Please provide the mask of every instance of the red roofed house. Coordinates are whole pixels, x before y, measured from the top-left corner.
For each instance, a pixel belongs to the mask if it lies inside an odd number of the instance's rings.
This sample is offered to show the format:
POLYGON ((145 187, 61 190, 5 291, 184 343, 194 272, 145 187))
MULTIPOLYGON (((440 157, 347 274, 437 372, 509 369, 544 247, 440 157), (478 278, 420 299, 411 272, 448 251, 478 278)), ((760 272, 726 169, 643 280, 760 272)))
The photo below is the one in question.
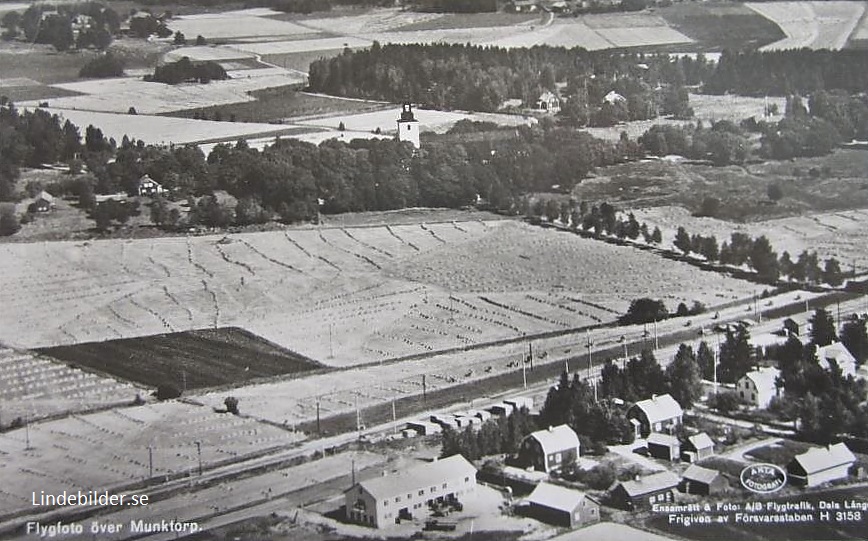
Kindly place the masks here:
POLYGON ((519 463, 547 473, 561 470, 564 466, 575 463, 580 454, 580 445, 578 437, 568 425, 560 425, 531 433, 523 439, 520 445, 518 455, 519 463))
POLYGON ((856 463, 856 457, 843 442, 823 448, 813 448, 802 454, 795 456, 787 467, 787 475, 795 483, 810 487, 834 480, 846 478, 849 474, 850 468, 856 463))
POLYGON ((656 395, 650 399, 637 402, 627 411, 627 416, 631 421, 635 429, 636 438, 646 438, 651 432, 671 433, 673 429, 682 424, 683 409, 669 394, 659 396, 656 395))
POLYGON ((674 473, 667 471, 614 484, 609 490, 609 502, 615 507, 631 511, 643 508, 648 508, 654 504, 671 502, 675 502, 675 490, 680 481, 674 473))
POLYGON ((357 483, 344 493, 347 519, 353 522, 378 528, 388 527, 397 523, 402 519, 410 519, 429 514, 429 504, 457 501, 472 497, 475 493, 477 469, 461 455, 455 455, 415 467, 396 474, 386 475, 357 483))
POLYGON ((536 519, 553 525, 573 528, 582 525, 600 521, 599 503, 582 492, 560 486, 543 482, 538 484, 533 491, 525 500, 528 505, 526 511, 527 515, 536 519))

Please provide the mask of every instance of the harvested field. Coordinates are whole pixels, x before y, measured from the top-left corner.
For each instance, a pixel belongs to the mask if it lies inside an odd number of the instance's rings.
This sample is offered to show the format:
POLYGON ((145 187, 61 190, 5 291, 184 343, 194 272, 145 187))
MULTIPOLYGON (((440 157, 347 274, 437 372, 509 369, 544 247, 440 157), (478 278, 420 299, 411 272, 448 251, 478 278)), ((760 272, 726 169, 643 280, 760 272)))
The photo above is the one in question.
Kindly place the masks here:
POLYGON ((621 27, 612 26, 613 19, 582 18, 574 20, 559 19, 549 26, 508 33, 500 32, 500 36, 486 44, 508 48, 519 47, 531 47, 535 45, 544 45, 568 47, 581 47, 590 50, 624 47, 630 47, 684 43, 690 43, 691 39, 665 24, 663 20, 652 16, 647 21, 643 19, 643 26, 630 26, 629 21, 621 27), (598 25, 592 29, 591 24, 598 25))
POLYGON ((266 12, 247 12, 229 12, 205 14, 182 16, 174 18, 167 24, 173 32, 179 31, 192 38, 200 34, 209 40, 272 37, 276 37, 314 33, 318 31, 290 22, 276 20, 258 14, 266 12))
MULTIPOLYGON (((147 479, 149 475, 149 446, 153 455, 153 473, 155 477, 172 476, 195 471, 198 466, 196 441, 200 442, 203 467, 227 463, 252 454, 294 443, 302 439, 302 435, 227 413, 216 413, 210 408, 172 401, 163 403, 114 410, 34 424, 29 427, 29 450, 24 428, 0 434, 0 473, 5 481, 0 491, 0 508, 7 512, 32 508, 31 495, 35 488, 53 494, 69 491, 106 490, 111 491, 147 479)), ((238 406, 243 410, 243 400, 238 406)))
POLYGON ((709 2, 700 3, 692 2, 677 3, 665 8, 659 8, 655 11, 673 27, 695 41, 694 49, 705 51, 740 50, 752 50, 787 37, 778 25, 743 4, 728 2, 709 2))
POLYGON ((540 14, 496 12, 494 13, 464 13, 460 14, 450 13, 443 13, 438 16, 404 25, 393 29, 402 31, 435 30, 451 28, 503 27, 518 26, 531 26, 541 24, 547 15, 540 14))
POLYGON ((246 331, 236 328, 223 328, 211 330, 190 331, 137 338, 102 341, 41 349, 41 353, 72 365, 81 366, 152 387, 171 384, 182 390, 244 382, 254 379, 287 374, 297 374, 320 368, 319 364, 259 338, 246 331))
POLYGON ((237 49, 226 46, 188 46, 174 49, 165 54, 165 61, 170 62, 177 61, 184 57, 188 57, 193 61, 220 61, 241 59, 248 58, 254 58, 255 54, 242 52, 237 49))
POLYGON ((282 41, 272 41, 249 43, 242 43, 231 45, 239 50, 261 55, 270 55, 318 51, 341 50, 347 47, 351 48, 366 47, 372 45, 372 40, 364 38, 346 36, 340 37, 282 41))
MULTIPOLYGON (((400 115, 401 108, 397 107, 390 107, 371 112, 352 114, 332 115, 310 119, 286 118, 284 122, 305 126, 325 128, 335 130, 342 121, 347 129, 362 132, 373 132, 379 129, 383 133, 391 133, 396 131, 396 122, 400 115)), ((421 132, 432 131, 440 133, 447 131, 457 122, 464 119, 493 122, 505 126, 515 126, 526 125, 531 121, 526 117, 518 115, 442 111, 416 108, 413 113, 420 124, 421 132)))
POLYGON ((747 6, 780 26, 787 37, 765 46, 760 50, 777 50, 807 48, 841 50, 846 44, 865 11, 865 6, 863 2, 834 1, 748 3, 747 6))
MULTIPOLYGON (((394 31, 408 27, 412 28, 418 25, 434 24, 442 19, 447 18, 452 21, 465 18, 476 19, 472 14, 452 18, 447 15, 434 13, 426 13, 397 9, 375 9, 359 15, 350 15, 338 17, 315 18, 305 19, 298 23, 308 27, 335 34, 355 34, 394 31)), ((456 28, 452 24, 446 28, 456 28)), ((478 26, 486 26, 486 24, 479 24, 478 26)))
MULTIPOLYGON (((101 112, 126 113, 132 105, 140 115, 155 114, 225 104, 253 101, 249 93, 256 90, 300 84, 304 82, 304 75, 274 68, 260 70, 246 70, 239 78, 212 82, 208 84, 198 84, 192 83, 173 85, 144 81, 138 78, 119 78, 59 84, 55 87, 84 95, 69 97, 63 97, 50 100, 50 107, 101 112)), ((38 105, 38 101, 29 101, 18 104, 24 107, 38 105)))
POLYGON ((117 141, 121 141, 124 135, 153 144, 182 144, 209 141, 234 141, 242 137, 249 138, 266 137, 272 142, 276 135, 289 136, 316 131, 307 127, 263 123, 223 122, 159 116, 134 115, 51 108, 49 111, 71 121, 83 130, 89 125, 99 126, 106 137, 113 137, 117 141))
POLYGON ((77 243, 0 245, 0 273, 19 287, 0 292, 0 303, 15 309, 0 314, 0 339, 26 347, 46 347, 236 325, 297 353, 334 366, 346 366, 614 320, 633 298, 652 294, 672 303, 699 300, 711 305, 750 294, 752 286, 634 251, 511 222, 464 222, 347 228, 301 229, 220 237, 175 238, 77 243), (498 254, 495 260, 481 254, 498 254), (682 283, 694 284, 684 291, 682 283))
POLYGON ((0 401, 3 405, 0 427, 4 427, 17 418, 32 420, 64 412, 79 412, 114 405, 131 403, 139 393, 144 394, 144 390, 123 382, 91 373, 56 362, 33 352, 0 347, 0 369, 4 373, 0 383, 0 401))

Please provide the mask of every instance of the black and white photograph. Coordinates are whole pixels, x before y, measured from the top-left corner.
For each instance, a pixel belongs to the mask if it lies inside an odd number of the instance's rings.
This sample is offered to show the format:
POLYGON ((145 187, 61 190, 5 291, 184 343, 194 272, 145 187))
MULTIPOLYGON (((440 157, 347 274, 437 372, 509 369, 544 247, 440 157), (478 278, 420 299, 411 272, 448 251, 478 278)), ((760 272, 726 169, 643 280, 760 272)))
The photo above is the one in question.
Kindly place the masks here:
POLYGON ((0 0, 0 541, 865 541, 868 529, 868 0, 0 0))

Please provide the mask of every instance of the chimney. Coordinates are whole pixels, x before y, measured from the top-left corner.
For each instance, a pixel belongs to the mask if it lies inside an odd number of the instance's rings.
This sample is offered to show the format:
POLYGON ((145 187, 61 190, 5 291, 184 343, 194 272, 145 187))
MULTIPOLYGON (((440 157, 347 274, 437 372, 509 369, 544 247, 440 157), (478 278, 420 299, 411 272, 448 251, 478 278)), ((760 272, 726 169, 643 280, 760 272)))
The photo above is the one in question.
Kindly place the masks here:
POLYGON ((634 481, 639 482, 641 480, 641 476, 638 474, 637 473, 634 477, 634 481))
POLYGON ((549 433, 553 432, 553 428, 552 426, 548 426, 548 432, 551 432, 549 433))

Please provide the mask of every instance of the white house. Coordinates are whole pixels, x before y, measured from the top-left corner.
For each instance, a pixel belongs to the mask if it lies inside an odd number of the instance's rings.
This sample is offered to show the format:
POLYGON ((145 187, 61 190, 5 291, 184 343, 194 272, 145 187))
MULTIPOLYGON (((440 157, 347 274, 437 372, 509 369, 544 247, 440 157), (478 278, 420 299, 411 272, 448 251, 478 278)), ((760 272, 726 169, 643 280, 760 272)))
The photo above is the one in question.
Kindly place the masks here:
POLYGON ((793 482, 810 487, 819 485, 823 483, 848 477, 850 468, 856 463, 856 457, 843 442, 822 448, 813 448, 802 454, 795 456, 787 468, 787 475, 793 482))
POLYGON ((817 347, 817 357, 819 361, 819 365, 825 370, 829 370, 830 366, 830 361, 834 360, 840 369, 843 377, 856 376, 856 360, 846 347, 840 342, 834 342, 824 347, 817 347))
POLYGON ((613 105, 619 102, 626 102, 626 98, 622 95, 612 90, 604 96, 603 100, 608 103, 613 105))
POLYGON ((150 176, 146 174, 139 179, 137 190, 139 196, 149 196, 164 193, 165 189, 160 184, 153 180, 150 176))
POLYGON ((558 113, 560 110, 560 100, 555 94, 549 91, 545 91, 538 98, 535 105, 535 109, 551 113, 558 113))
POLYGON ((659 396, 655 395, 650 399, 637 402, 628 410, 627 415, 634 427, 636 438, 646 438, 650 433, 659 432, 671 433, 674 428, 682 424, 683 411, 680 405, 668 394, 659 396))
POLYGON ((396 524, 401 520, 427 516, 429 512, 429 504, 465 501, 475 495, 477 469, 461 455, 454 455, 449 457, 428 463, 397 473, 359 482, 344 492, 347 519, 352 522, 378 528, 384 528, 396 524))
POLYGON ((780 370, 772 367, 765 367, 747 373, 743 377, 739 379, 736 385, 736 389, 740 398, 754 408, 761 409, 767 408, 772 398, 779 395, 779 390, 776 384, 777 379, 780 375, 780 370))

